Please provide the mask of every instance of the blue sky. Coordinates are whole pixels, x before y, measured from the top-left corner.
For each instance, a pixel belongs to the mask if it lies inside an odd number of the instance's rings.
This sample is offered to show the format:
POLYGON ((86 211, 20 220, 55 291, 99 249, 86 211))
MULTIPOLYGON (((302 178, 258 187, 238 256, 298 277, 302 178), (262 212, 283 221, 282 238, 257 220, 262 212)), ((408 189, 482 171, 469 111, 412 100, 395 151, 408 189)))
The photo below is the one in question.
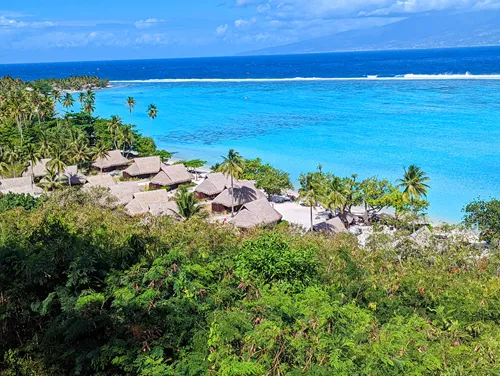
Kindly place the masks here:
POLYGON ((84 1, 62 0, 13 0, 0 2, 0 63, 155 58, 232 55, 241 52, 291 43, 307 39, 353 29, 381 25, 424 12, 470 11, 500 7, 500 0, 145 0, 141 1, 119 0, 88 0, 84 1))

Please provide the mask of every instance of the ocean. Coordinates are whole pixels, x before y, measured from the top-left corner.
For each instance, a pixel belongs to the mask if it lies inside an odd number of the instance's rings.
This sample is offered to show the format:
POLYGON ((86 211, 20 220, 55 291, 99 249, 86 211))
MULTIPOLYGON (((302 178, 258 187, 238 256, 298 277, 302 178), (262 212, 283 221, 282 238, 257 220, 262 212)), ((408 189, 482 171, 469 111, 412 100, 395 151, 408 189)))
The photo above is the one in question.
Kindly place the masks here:
POLYGON ((120 115, 126 122, 134 122, 142 133, 151 135, 160 147, 177 153, 176 158, 202 158, 212 165, 232 147, 248 159, 258 157, 290 173, 296 183, 299 174, 314 170, 320 163, 325 170, 342 176, 356 174, 361 178, 372 176, 394 180, 402 176, 404 166, 415 164, 421 166, 431 178, 429 215, 434 219, 450 222, 460 222, 464 205, 474 198, 500 197, 500 48, 470 48, 463 49, 361 52, 279 56, 242 57, 0 65, 0 75, 10 75, 28 80, 40 78, 87 74, 111 79, 115 87, 97 92, 96 114, 100 116, 120 115), (151 122, 146 113, 148 104, 155 104, 159 110, 158 118, 151 122), (135 97, 137 105, 131 117, 125 105, 127 96, 135 97))

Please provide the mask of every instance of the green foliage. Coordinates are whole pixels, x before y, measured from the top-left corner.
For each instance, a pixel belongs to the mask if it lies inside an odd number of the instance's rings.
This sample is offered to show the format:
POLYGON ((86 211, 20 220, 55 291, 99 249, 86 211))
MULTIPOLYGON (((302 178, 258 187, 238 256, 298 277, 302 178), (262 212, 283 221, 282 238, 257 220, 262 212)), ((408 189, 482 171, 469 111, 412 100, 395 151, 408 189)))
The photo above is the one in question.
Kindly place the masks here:
POLYGON ((181 185, 178 189, 175 199, 180 216, 184 219, 189 219, 200 212, 201 208, 198 204, 198 201, 195 196, 194 192, 189 192, 186 186, 181 185))
POLYGON ((245 160, 243 171, 241 178, 251 180, 255 180, 257 188, 264 190, 268 196, 281 194, 288 189, 292 189, 293 187, 288 173, 277 169, 268 164, 263 164, 261 160, 259 158, 252 160, 245 160))
POLYGON ((0 213, 4 212, 18 208, 22 208, 28 211, 35 209, 39 206, 40 200, 30 195, 24 194, 13 194, 9 193, 7 194, 0 194, 0 213))
POLYGON ((464 222, 466 226, 478 229, 481 233, 481 238, 489 242, 500 239, 500 200, 494 199, 487 201, 477 199, 468 204, 464 209, 464 222))
POLYGON ((55 191, 33 210, 9 210, 0 214, 0 318, 2 334, 0 338, 0 373, 7 375, 265 375, 342 375, 461 374, 492 375, 500 373, 500 260, 495 253, 484 259, 477 249, 450 240, 443 243, 438 252, 432 248, 397 257, 404 249, 387 247, 375 240, 368 249, 358 248, 349 235, 325 238, 317 234, 300 235, 285 226, 238 234, 229 226, 211 224, 196 217, 178 223, 169 218, 133 219, 104 204, 104 191, 55 191))

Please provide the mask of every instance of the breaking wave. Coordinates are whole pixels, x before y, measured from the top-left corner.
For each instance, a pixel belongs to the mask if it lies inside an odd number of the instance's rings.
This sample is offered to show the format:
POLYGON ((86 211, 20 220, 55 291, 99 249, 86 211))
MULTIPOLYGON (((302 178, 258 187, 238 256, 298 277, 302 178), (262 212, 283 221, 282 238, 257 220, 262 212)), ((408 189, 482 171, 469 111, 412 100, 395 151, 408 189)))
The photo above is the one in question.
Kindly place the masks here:
POLYGON ((277 78, 197 78, 175 79, 159 79, 137 80, 113 80, 112 83, 205 83, 222 83, 226 82, 230 83, 249 82, 287 82, 300 81, 304 82, 317 81, 377 81, 400 80, 500 80, 500 74, 490 75, 475 75, 468 72, 464 74, 408 74, 389 77, 383 77, 375 75, 370 75, 363 77, 343 77, 338 78, 334 77, 330 78, 314 77, 277 78))

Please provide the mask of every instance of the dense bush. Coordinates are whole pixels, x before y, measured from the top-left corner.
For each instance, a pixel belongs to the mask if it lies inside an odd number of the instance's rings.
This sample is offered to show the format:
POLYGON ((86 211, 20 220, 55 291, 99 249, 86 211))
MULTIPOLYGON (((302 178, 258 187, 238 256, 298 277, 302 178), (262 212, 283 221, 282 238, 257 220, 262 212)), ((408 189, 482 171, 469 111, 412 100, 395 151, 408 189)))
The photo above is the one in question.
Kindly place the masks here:
POLYGON ((180 223, 166 218, 129 218, 120 211, 97 205, 96 193, 67 191, 57 192, 31 211, 11 210, 0 215, 0 373, 6 375, 409 375, 492 375, 500 373, 500 261, 495 251, 486 259, 474 248, 451 242, 439 250, 427 249, 406 258, 397 257, 401 250, 383 246, 359 249, 350 234, 326 238, 316 235, 302 236, 285 227, 239 234, 226 225, 208 224, 197 217, 180 223))

